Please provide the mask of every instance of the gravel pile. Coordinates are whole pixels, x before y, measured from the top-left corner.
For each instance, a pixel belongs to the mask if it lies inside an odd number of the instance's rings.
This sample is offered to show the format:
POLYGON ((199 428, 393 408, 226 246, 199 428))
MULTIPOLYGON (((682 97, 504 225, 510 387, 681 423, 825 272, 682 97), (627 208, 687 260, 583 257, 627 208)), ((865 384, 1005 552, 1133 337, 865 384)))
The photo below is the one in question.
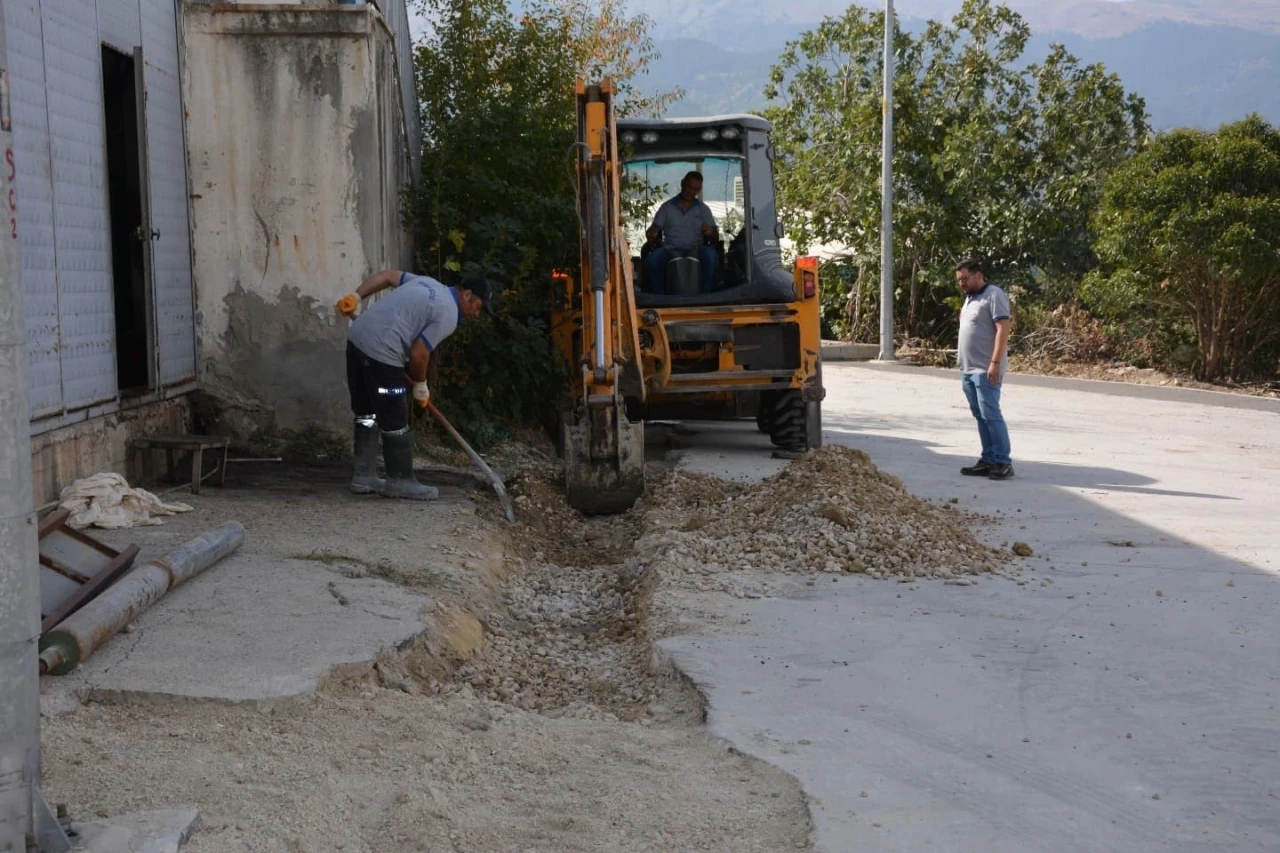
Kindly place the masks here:
POLYGON ((1001 569, 1009 555, 983 545, 971 534, 964 515, 948 505, 934 506, 911 495, 899 480, 878 470, 864 453, 845 447, 832 446, 806 454, 778 474, 752 485, 735 484, 704 476, 677 472, 658 488, 650 515, 653 525, 638 547, 647 559, 660 561, 661 570, 710 577, 732 571, 863 574, 875 578, 921 579, 938 578, 956 582, 1001 569))

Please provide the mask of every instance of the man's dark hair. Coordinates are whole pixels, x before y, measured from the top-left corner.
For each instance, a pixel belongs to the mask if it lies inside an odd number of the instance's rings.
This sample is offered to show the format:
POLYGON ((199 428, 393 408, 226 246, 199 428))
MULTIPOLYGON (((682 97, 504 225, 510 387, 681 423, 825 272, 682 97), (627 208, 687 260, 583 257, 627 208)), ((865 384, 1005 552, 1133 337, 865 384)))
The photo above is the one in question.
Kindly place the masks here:
POLYGON ((975 273, 986 275, 981 265, 977 260, 970 258, 966 258, 958 263, 955 269, 956 272, 975 273))
POLYGON ((681 183, 682 187, 691 180, 695 180, 700 184, 704 183, 703 175, 697 171, 690 171, 682 178, 681 183))

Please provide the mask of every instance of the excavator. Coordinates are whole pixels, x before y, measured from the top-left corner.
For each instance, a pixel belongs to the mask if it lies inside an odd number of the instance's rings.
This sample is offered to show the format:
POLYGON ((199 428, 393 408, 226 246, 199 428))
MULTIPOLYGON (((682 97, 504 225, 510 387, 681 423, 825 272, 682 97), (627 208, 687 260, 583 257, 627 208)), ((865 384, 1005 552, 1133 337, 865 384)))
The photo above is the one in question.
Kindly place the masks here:
POLYGON ((581 249, 579 270, 554 273, 552 336, 570 367, 569 389, 561 409, 560 430, 569 504, 585 514, 614 514, 628 510, 645 491, 645 420, 676 417, 754 419, 782 456, 821 446, 822 387, 817 258, 803 256, 785 268, 776 208, 770 123, 755 115, 662 119, 616 119, 616 86, 609 80, 576 86, 578 136, 574 145, 581 249), (715 216, 718 228, 697 252, 666 253, 664 281, 653 281, 655 239, 645 234, 653 213, 690 171, 703 175, 702 199, 715 216))

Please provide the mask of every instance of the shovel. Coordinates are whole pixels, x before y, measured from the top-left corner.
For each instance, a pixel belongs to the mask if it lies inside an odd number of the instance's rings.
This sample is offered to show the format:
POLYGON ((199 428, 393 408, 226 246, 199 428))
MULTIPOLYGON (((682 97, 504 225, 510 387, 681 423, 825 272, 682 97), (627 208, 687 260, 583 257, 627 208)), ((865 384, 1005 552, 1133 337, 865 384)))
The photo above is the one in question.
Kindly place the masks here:
POLYGON ((441 425, 461 447, 465 451, 472 461, 490 480, 503 507, 507 520, 513 524, 516 520, 513 505, 501 480, 484 461, 453 427, 433 403, 428 402, 426 407, 441 425))

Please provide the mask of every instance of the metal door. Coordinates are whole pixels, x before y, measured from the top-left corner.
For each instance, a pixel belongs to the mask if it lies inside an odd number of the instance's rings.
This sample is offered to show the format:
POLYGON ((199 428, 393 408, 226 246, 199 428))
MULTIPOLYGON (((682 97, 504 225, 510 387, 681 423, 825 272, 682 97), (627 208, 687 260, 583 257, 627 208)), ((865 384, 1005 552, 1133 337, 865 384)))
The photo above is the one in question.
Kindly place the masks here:
POLYGON ((97 10, 95 0, 61 0, 40 3, 43 26, 48 127, 53 186, 53 210, 62 375, 62 404, 69 410, 116 398, 115 315, 109 243, 110 231, 106 204, 104 127, 100 43, 97 28, 97 10))
POLYGON ((192 276, 184 120, 179 69, 177 5, 171 0, 139 0, 142 36, 147 60, 141 65, 143 89, 140 114, 145 116, 146 164, 149 215, 151 220, 151 271, 159 383, 166 387, 194 380, 196 372, 195 315, 192 276))

